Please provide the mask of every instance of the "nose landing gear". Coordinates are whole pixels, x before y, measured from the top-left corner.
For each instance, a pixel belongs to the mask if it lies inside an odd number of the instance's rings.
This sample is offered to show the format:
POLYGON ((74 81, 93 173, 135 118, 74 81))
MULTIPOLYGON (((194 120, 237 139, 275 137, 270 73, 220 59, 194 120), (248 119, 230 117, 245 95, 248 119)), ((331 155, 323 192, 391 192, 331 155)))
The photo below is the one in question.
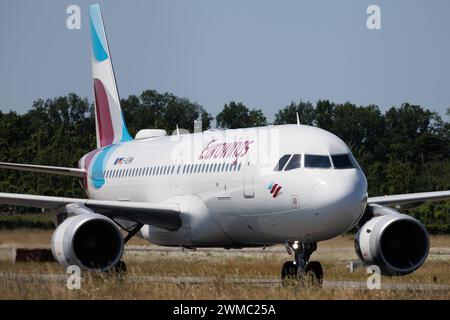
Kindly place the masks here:
POLYGON ((323 279, 323 270, 319 261, 309 261, 310 256, 317 248, 317 243, 300 243, 297 241, 293 242, 286 242, 285 246, 288 253, 290 256, 294 251, 294 261, 288 261, 284 263, 281 276, 283 286, 294 284, 305 286, 321 287, 323 279))

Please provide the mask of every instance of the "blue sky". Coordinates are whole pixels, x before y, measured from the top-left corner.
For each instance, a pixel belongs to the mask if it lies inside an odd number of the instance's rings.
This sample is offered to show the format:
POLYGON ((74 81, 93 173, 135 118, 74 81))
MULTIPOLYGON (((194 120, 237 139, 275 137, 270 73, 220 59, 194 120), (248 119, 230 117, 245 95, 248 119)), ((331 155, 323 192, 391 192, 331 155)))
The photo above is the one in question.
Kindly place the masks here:
MULTIPOLYGON (((100 1, 106 26, 121 98, 140 93, 146 89, 154 89, 197 101, 215 116, 229 100, 241 101, 248 106, 261 108, 271 121, 277 110, 293 101, 314 101, 328 99, 338 102, 350 101, 359 105, 376 104, 382 109, 405 102, 420 104, 443 115, 450 104, 450 1, 442 0, 420 1, 416 0, 376 1, 356 0, 330 1, 186 0, 100 1), (375 3, 381 7, 381 30, 370 30, 366 27, 367 7, 375 3)), ((88 14, 88 7, 93 1, 29 0, 0 0, 0 111, 14 110, 20 113, 27 111, 36 98, 49 98, 73 92, 92 100, 88 14), (67 30, 66 25, 66 8, 72 4, 79 5, 82 11, 81 30, 67 30)))

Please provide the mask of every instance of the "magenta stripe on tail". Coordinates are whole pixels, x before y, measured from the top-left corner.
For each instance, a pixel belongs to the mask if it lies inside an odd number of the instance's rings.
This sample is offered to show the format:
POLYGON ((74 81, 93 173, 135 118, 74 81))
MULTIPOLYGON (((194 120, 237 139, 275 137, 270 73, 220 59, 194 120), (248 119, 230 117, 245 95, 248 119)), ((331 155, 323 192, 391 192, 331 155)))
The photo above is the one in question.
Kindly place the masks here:
POLYGON ((113 143, 114 139, 114 134, 111 117, 109 106, 108 97, 105 89, 102 83, 99 79, 94 79, 94 87, 97 118, 98 124, 98 128, 100 139, 100 145, 101 147, 109 145, 113 143))

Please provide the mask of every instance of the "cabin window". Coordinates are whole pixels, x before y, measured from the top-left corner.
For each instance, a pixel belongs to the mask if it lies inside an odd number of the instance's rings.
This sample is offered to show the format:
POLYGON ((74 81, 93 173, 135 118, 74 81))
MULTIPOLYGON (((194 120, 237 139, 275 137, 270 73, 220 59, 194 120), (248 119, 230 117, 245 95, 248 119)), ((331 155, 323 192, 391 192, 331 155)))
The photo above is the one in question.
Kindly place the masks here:
POLYGON ((291 155, 289 154, 287 155, 283 155, 279 160, 274 169, 274 171, 282 171, 289 159, 290 159, 291 155))
POLYGON ((348 154, 339 154, 337 155, 331 155, 332 161, 335 169, 350 169, 355 167, 348 154))
POLYGON ((285 171, 287 171, 299 168, 301 167, 301 155, 299 154, 294 154, 289 162, 286 166, 285 171))
POLYGON ((331 166, 331 164, 329 156, 321 155, 305 155, 305 167, 310 168, 320 168, 324 169, 332 167, 331 166))

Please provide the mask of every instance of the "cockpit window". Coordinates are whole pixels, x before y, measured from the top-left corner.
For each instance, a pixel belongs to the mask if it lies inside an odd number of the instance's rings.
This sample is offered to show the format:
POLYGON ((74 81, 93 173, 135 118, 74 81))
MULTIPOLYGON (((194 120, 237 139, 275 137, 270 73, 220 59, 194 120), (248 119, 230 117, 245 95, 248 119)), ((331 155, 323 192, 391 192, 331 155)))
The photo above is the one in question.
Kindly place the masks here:
POLYGON ((331 164, 329 156, 317 155, 305 155, 305 167, 310 168, 330 168, 331 164))
POLYGON ((287 162, 291 156, 290 153, 289 155, 285 155, 280 158, 277 164, 274 169, 274 171, 282 171, 287 162))
POLYGON ((285 171, 296 169, 301 167, 301 155, 299 154, 294 154, 291 159, 287 165, 285 169, 285 171))
POLYGON ((332 161, 335 168, 336 169, 348 169, 353 168, 355 167, 348 154, 340 154, 338 155, 331 155, 332 161))

